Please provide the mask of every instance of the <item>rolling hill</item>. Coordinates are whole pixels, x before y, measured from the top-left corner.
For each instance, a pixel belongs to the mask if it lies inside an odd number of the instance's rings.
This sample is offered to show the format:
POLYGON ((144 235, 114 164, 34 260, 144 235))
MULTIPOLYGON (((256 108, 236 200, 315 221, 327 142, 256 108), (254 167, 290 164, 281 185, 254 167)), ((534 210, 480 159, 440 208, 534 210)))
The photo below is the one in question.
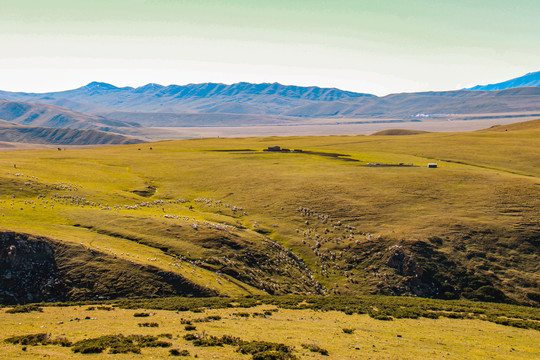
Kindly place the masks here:
POLYGON ((107 131, 113 131, 116 129, 124 127, 133 127, 138 125, 136 124, 107 119, 101 116, 91 115, 74 111, 58 106, 46 104, 39 104, 16 101, 0 100, 0 119, 14 123, 27 126, 36 126, 56 128, 85 129, 91 129, 107 131))
POLYGON ((146 297, 170 295, 225 296, 298 294, 393 295, 448 299, 464 299, 540 305, 539 281, 540 131, 537 121, 500 131, 496 129, 466 133, 430 133, 396 136, 346 136, 184 140, 67 151, 45 150, 0 153, 0 212, 2 216, 0 297, 4 303, 118 298, 127 296, 146 297), (25 298, 15 285, 30 284, 32 299, 25 298), (137 293, 125 292, 137 280, 137 293), (425 167, 430 162, 438 162, 436 170, 425 167))
POLYGON ((132 137, 95 130, 81 130, 64 128, 25 126, 0 120, 0 141, 11 143, 46 144, 55 145, 101 145, 124 144, 132 144, 141 143, 142 141, 132 137))

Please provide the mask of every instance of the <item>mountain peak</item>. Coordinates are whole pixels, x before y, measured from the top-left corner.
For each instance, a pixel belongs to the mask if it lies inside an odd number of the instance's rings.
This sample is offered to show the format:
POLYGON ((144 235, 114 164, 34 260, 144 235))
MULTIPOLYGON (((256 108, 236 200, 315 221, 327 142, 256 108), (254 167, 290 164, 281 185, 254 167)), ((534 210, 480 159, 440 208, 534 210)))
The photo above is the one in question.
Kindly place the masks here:
POLYGON ((113 85, 106 83, 102 82, 98 82, 94 81, 82 87, 82 89, 95 90, 115 90, 119 89, 119 88, 113 85))

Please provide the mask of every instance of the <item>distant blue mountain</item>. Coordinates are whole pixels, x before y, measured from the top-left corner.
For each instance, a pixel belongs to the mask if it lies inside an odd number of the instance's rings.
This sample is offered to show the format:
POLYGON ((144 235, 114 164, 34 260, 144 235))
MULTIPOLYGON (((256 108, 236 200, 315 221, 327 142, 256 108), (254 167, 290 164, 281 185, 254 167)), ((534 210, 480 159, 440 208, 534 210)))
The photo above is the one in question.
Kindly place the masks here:
MULTIPOLYGON (((208 83, 165 86, 151 83, 140 87, 118 87, 104 82, 94 82, 76 89, 38 94, 0 91, 0 98, 11 101, 54 105, 126 124, 134 122, 146 126, 223 126, 231 124, 237 126, 294 123, 311 118, 352 118, 417 119, 421 117, 437 117, 446 114, 531 113, 540 114, 540 71, 514 80, 511 86, 530 86, 494 91, 471 91, 467 90, 393 94, 382 97, 330 88, 293 86, 276 83, 255 84, 244 82, 229 85, 216 83, 208 83), (533 77, 537 82, 533 84, 533 77)), ((12 113, 19 109, 14 105, 12 113)))
POLYGON ((479 85, 463 90, 477 90, 492 91, 501 90, 520 87, 540 87, 540 71, 536 72, 532 72, 520 77, 519 77, 502 82, 494 84, 484 85, 479 85))

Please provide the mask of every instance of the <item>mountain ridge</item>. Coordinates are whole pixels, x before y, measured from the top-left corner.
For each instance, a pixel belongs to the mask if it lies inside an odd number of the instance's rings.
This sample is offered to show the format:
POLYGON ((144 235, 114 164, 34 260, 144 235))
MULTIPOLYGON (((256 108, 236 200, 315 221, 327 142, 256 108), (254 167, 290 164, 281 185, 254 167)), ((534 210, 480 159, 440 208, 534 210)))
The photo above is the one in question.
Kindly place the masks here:
POLYGON ((296 118, 299 124, 307 119, 354 119, 361 118, 415 120, 423 118, 443 118, 448 115, 536 113, 540 111, 540 87, 520 87, 494 91, 482 90, 457 90, 391 94, 380 97, 371 94, 359 93, 332 88, 308 87, 270 83, 257 84, 242 82, 232 84, 208 83, 167 86, 151 83, 138 87, 118 87, 104 82, 92 82, 84 86, 70 90, 37 94, 0 91, 0 96, 9 100, 61 106, 71 110, 105 118, 115 117, 127 123, 139 123, 148 126, 211 126, 215 124, 238 126, 234 121, 234 116, 250 118, 239 122, 244 125, 275 124, 276 117, 280 117, 284 124, 292 124, 296 118), (152 114, 169 114, 157 116, 161 121, 154 123, 148 120, 153 118, 152 114), (223 116, 227 121, 215 121, 216 117, 223 116), (187 118, 193 119, 192 123, 183 121, 187 118), (177 121, 179 113, 184 120, 177 121))
POLYGON ((463 90, 471 90, 475 91, 479 90, 492 91, 507 89, 522 87, 540 87, 540 71, 535 72, 531 72, 519 77, 518 77, 501 82, 492 84, 484 85, 477 85, 463 90))

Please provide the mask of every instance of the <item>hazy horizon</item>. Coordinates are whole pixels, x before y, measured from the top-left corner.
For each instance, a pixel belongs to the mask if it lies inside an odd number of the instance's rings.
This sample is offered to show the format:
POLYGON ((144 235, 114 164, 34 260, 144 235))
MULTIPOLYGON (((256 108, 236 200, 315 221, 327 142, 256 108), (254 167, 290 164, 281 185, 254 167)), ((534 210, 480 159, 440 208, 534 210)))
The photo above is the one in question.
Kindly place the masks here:
POLYGON ((538 70, 539 48, 534 46, 540 36, 540 3, 530 0, 521 0, 513 2, 480 0, 473 3, 463 0, 451 2, 421 0, 411 3, 395 0, 377 2, 357 1, 275 1, 271 3, 242 0, 216 1, 128 0, 84 2, 80 1, 54 0, 45 3, 29 0, 4 0, 0 6, 0 39, 4 47, 0 59, 0 89, 9 91, 48 92, 78 88, 93 81, 105 82, 120 87, 158 83, 163 85, 213 82, 228 84, 240 82, 263 83, 277 82, 287 85, 331 87, 357 92, 381 95, 403 92, 450 90, 507 80, 538 70))

